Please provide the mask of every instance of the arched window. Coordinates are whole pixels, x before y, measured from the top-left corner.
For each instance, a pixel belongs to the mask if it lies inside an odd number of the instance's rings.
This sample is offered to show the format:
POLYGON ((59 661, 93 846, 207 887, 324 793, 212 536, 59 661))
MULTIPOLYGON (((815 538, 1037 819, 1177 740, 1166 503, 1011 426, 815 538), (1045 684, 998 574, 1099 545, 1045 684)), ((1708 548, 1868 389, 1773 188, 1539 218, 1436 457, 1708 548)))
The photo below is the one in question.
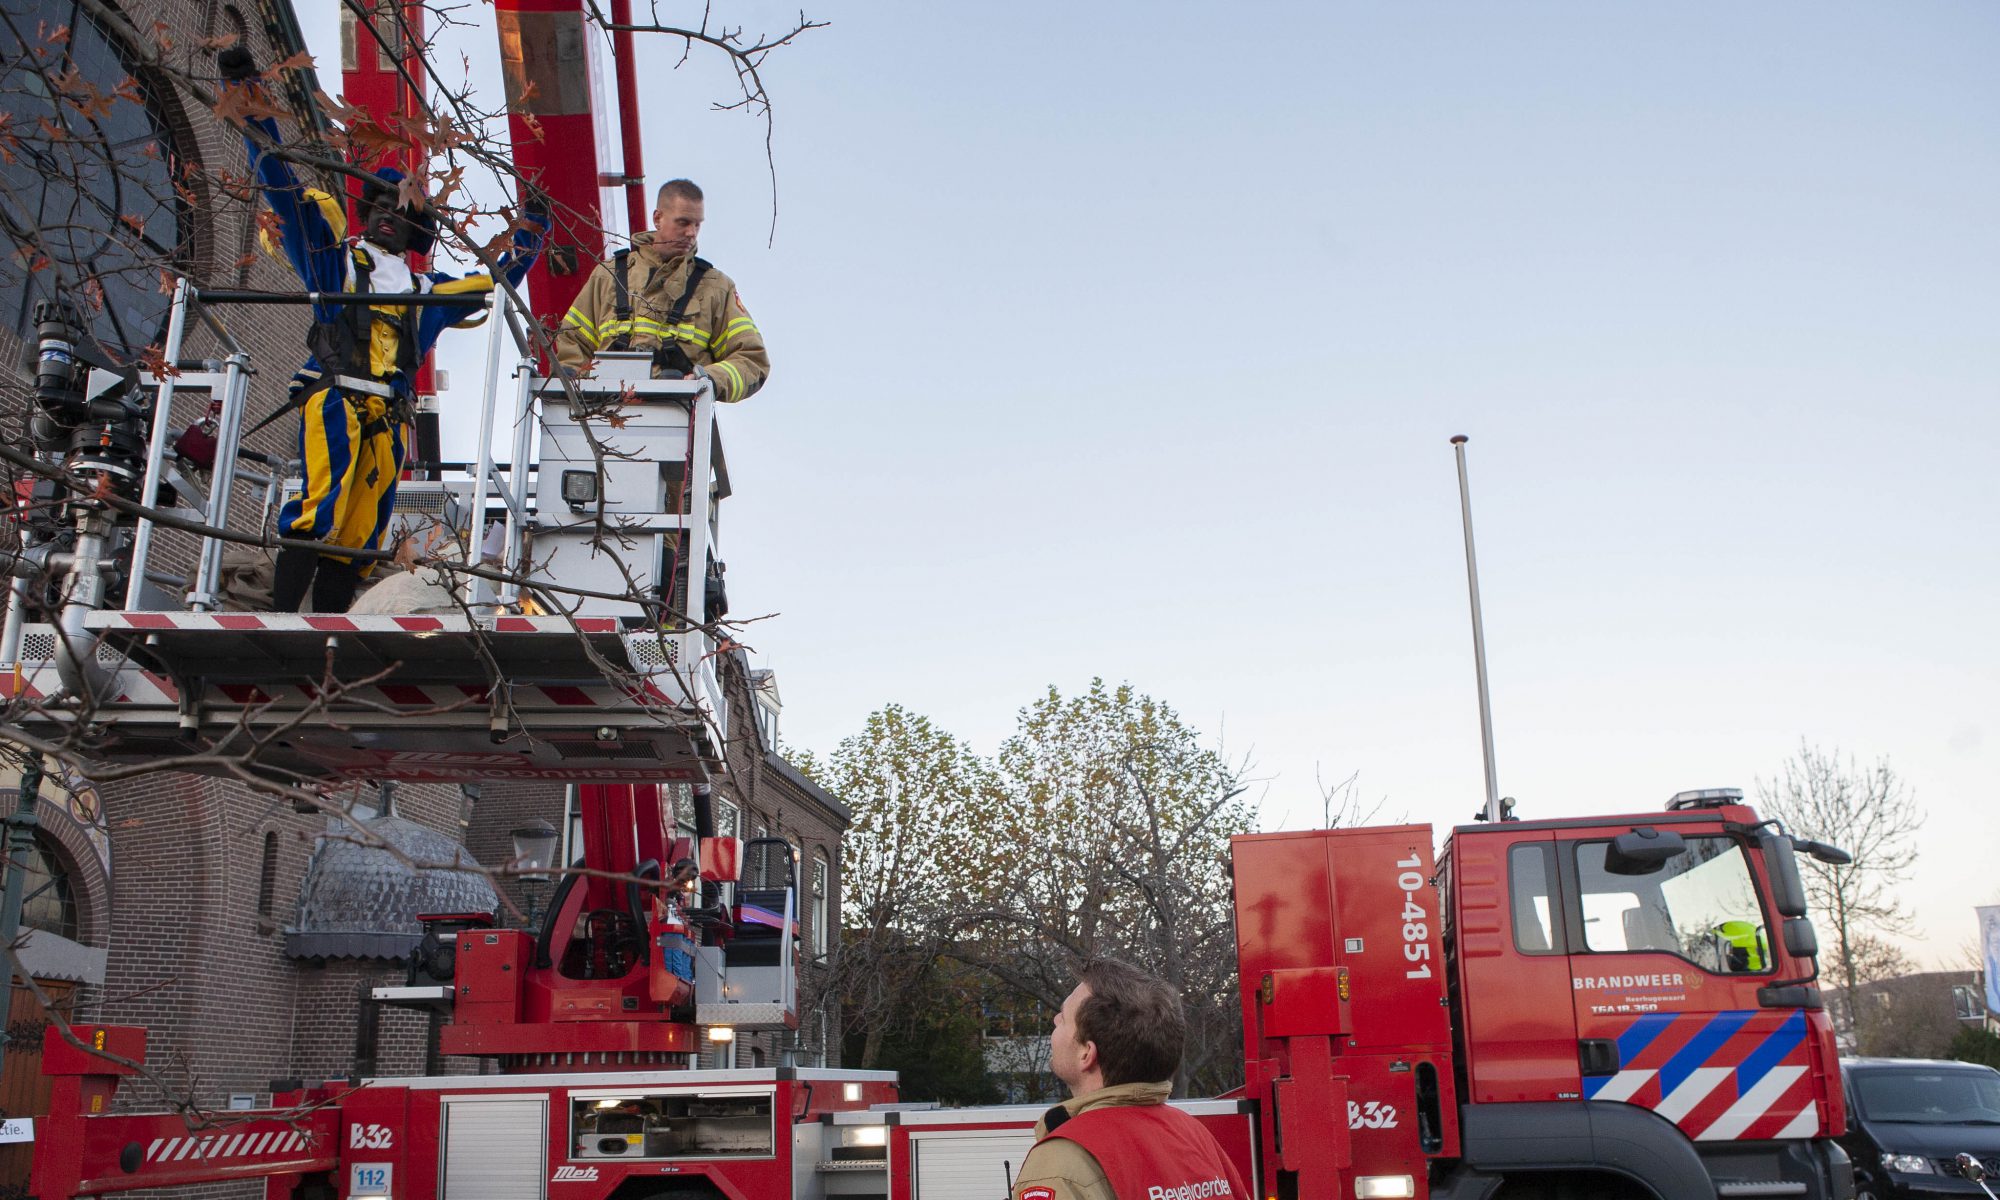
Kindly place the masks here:
POLYGON ((32 342, 34 304, 61 293, 80 303, 99 343, 121 356, 154 341, 164 324, 169 299, 161 290, 161 268, 173 261, 182 241, 181 203, 173 182, 173 149, 157 98, 110 34, 75 0, 43 0, 34 17, 0 22, 0 157, 0 224, 9 244, 0 260, 0 326, 32 342))
POLYGON ((78 912, 70 875, 61 858, 42 838, 38 837, 30 850, 23 880, 22 927, 46 931, 74 941, 79 940, 78 912))
POLYGON ((828 895, 829 885, 829 860, 823 851, 815 849, 813 856, 810 879, 811 927, 811 944, 815 958, 823 958, 828 952, 831 941, 828 925, 829 909, 828 895))

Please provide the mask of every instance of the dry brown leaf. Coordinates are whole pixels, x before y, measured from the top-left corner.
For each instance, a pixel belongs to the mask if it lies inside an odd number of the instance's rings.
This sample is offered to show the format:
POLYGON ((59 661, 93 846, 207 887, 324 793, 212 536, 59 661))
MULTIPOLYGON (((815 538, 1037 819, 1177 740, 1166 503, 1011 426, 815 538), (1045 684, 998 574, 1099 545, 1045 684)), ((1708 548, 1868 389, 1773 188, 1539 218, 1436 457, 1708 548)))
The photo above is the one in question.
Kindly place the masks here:
POLYGON ((367 119, 366 111, 358 107, 348 105, 329 96, 316 87, 313 94, 318 105, 331 119, 343 125, 367 119))
POLYGON ((397 184, 397 200, 398 206, 421 212, 427 207, 427 200, 420 179, 414 175, 407 175, 397 184))

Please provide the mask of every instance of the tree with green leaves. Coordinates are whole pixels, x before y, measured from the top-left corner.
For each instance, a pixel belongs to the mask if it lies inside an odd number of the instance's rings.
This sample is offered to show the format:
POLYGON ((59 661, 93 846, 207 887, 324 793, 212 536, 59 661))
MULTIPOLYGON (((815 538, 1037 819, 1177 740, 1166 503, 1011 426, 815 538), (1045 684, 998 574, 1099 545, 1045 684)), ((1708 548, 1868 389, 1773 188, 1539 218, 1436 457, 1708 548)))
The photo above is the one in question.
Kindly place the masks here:
POLYGON ((1010 1053, 1042 1036, 1084 961, 1108 954, 1154 969, 1180 989, 1188 1006, 1190 1035, 1180 1083, 1187 1092, 1218 1092, 1241 1081, 1240 1029, 1227 860, 1229 838, 1252 827, 1239 774, 1169 707, 1131 687, 1094 680, 1083 694, 1066 697, 1053 687, 1020 712, 1017 731, 989 762, 928 720, 897 705, 884 707, 822 762, 795 754, 802 769, 850 803, 855 815, 843 848, 845 928, 835 978, 846 1010, 852 1060, 862 1067, 903 1066, 919 1059, 936 1068, 926 1098, 951 1099, 971 1094, 960 1060, 945 1063, 937 1041, 967 1026, 936 1011, 941 1001, 997 1020, 972 1020, 976 1032, 1004 1026, 1010 1053))
POLYGON ((1113 688, 1096 678, 1082 694, 1066 698, 1054 687, 1020 713, 1017 731, 999 750, 997 776, 1006 799, 984 824, 986 836, 967 850, 977 867, 950 952, 1053 1013, 1073 984, 1076 967, 1093 956, 1118 956, 1157 972, 1180 990, 1189 1010, 1190 1035, 1180 1083, 1199 1092, 1229 1086, 1240 1072, 1240 1033, 1227 862, 1229 837, 1250 829, 1253 817, 1238 773, 1169 707, 1125 684, 1113 688))
POLYGON ((941 934, 965 889, 963 846, 975 839, 983 810, 998 803, 991 768, 955 737, 919 715, 893 703, 870 715, 862 732, 844 739, 823 763, 806 754, 793 756, 800 768, 851 806, 854 817, 842 844, 843 923, 841 951, 828 984, 838 988, 861 1068, 878 1067, 885 1039, 897 1027, 909 1028, 908 1011, 930 987, 941 934))

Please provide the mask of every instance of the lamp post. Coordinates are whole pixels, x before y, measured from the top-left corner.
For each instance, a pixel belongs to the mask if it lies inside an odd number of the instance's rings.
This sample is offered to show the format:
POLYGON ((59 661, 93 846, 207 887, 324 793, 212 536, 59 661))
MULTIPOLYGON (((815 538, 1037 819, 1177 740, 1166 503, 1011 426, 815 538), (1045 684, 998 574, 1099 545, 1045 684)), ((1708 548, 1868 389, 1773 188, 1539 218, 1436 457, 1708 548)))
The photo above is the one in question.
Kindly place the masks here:
POLYGON ((559 837, 558 830, 545 820, 537 819, 510 832, 514 853, 513 866, 522 882, 523 893, 528 905, 526 924, 533 929, 538 917, 539 889, 549 883, 559 837))

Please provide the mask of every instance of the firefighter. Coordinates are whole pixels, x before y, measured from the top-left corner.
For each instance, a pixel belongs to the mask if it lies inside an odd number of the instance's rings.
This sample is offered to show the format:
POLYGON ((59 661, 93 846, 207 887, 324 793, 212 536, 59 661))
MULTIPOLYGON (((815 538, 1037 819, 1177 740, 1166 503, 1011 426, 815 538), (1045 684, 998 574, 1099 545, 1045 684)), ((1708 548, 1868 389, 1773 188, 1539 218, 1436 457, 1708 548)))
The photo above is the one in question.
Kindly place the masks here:
POLYGON ((1715 931, 1726 947, 1725 962, 1730 973, 1743 973, 1762 972, 1766 958, 1761 930, 1751 922, 1743 920, 1729 920, 1716 926, 1715 931))
MULTIPOLYGON (((265 141, 245 132, 250 168, 277 223, 275 247, 292 265, 308 291, 425 292, 466 296, 466 305, 378 306, 315 304, 307 341, 312 357, 294 378, 293 401, 302 415, 298 454, 304 465, 302 489, 288 498, 279 516, 280 536, 320 542, 327 550, 285 548, 275 557, 273 609, 296 612, 310 595, 313 612, 345 612, 373 564, 338 552, 344 549, 378 549, 393 509, 396 487, 405 459, 417 368, 446 328, 473 319, 495 282, 485 272, 460 276, 412 270, 408 255, 429 253, 436 239, 435 217, 406 199, 407 183, 399 171, 384 167, 364 190, 359 210, 361 233, 350 239, 344 208, 336 197, 302 184, 280 152, 265 150, 280 139, 276 122, 268 116, 248 119, 265 141)), ((546 200, 531 188, 524 221, 501 264, 508 283, 517 285, 539 251, 547 227, 546 200)), ((226 87, 255 87, 258 71, 248 51, 232 46, 217 58, 226 87)))
POLYGON ((1205 1200, 1252 1200, 1234 1163, 1202 1123, 1166 1104, 1182 1054, 1187 1029, 1180 997, 1167 983, 1123 962, 1106 959, 1087 965, 1056 1018, 1050 1044, 1052 1070, 1072 1092, 1072 1098, 1048 1110, 1036 1127, 1038 1141, 1023 1160, 1012 1190, 1012 1200, 1129 1200, 1159 1195, 1201 1197, 1205 1200))
POLYGON ((718 400, 736 403, 755 393, 769 376, 770 364, 762 335, 742 303, 732 280, 695 254, 703 215, 703 192, 691 181, 677 178, 659 188, 651 233, 635 237, 632 249, 619 251, 595 269, 566 315, 557 338, 558 363, 567 374, 582 374, 598 352, 605 350, 653 351, 653 378, 707 378, 718 400))

